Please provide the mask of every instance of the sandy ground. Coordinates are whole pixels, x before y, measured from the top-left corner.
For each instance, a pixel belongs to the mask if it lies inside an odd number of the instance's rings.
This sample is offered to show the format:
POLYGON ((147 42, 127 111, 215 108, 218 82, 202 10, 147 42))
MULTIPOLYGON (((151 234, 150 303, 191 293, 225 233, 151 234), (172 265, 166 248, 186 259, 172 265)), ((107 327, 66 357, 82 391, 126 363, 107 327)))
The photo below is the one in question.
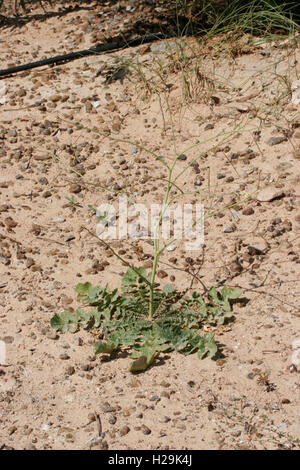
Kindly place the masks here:
MULTIPOLYGON (((300 153, 300 105, 292 102, 291 86, 300 75, 300 49, 295 41, 266 43, 245 36, 234 42, 210 41, 200 47, 195 41, 185 41, 185 67, 178 44, 171 39, 106 55, 88 57, 61 65, 30 70, 0 81, 3 92, 0 113, 0 338, 6 345, 6 362, 0 366, 0 449, 86 449, 97 432, 94 411, 100 415, 105 436, 102 448, 117 449, 299 449, 299 380, 300 362, 299 341, 300 153), (104 202, 117 203, 119 195, 128 194, 136 203, 161 203, 166 185, 166 168, 145 149, 149 149, 170 162, 174 157, 174 135, 177 151, 187 157, 177 162, 175 175, 199 155, 198 164, 189 167, 176 184, 186 193, 180 201, 204 204, 206 215, 216 213, 205 222, 205 244, 202 250, 187 252, 182 240, 173 252, 164 252, 159 266, 161 286, 172 281, 180 290, 190 286, 201 293, 204 286, 241 286, 245 301, 234 305, 234 322, 213 329, 222 354, 215 360, 172 354, 140 376, 128 373, 129 358, 121 356, 114 360, 93 356, 94 337, 86 331, 59 335, 49 327, 53 313, 77 308, 74 286, 80 281, 119 287, 125 267, 96 241, 83 227, 95 232, 97 225, 90 208, 104 202), (124 77, 115 80, 113 71, 120 62, 125 69, 124 77)), ((83 48, 125 29, 142 10, 132 1, 132 11, 125 11, 125 2, 114 8, 86 5, 76 10, 47 16, 37 7, 19 24, 3 24, 0 34, 0 69, 83 48)), ((149 267, 152 246, 146 241, 113 241, 113 246, 128 262, 149 267)), ((172 195, 181 195, 177 187, 172 195)))

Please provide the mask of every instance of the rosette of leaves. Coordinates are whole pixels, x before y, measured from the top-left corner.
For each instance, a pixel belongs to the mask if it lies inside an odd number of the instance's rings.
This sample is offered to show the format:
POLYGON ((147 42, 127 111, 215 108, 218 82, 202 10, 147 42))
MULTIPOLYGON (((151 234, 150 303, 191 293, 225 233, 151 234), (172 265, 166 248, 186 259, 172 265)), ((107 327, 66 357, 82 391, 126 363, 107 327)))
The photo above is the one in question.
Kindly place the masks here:
POLYGON ((83 307, 74 313, 66 311, 54 315, 51 320, 51 326, 62 333, 69 332, 75 333, 79 328, 90 329, 99 329, 101 334, 101 341, 96 341, 95 346, 95 354, 111 354, 122 349, 128 351, 133 361, 130 367, 130 372, 139 372, 144 370, 154 363, 160 354, 175 351, 186 354, 197 353, 199 358, 212 357, 217 353, 217 346, 215 342, 213 333, 201 334, 203 324, 217 325, 222 324, 232 317, 231 301, 238 298, 241 294, 240 290, 224 287, 220 292, 211 287, 205 300, 197 291, 187 298, 177 291, 172 285, 167 285, 161 290, 156 288, 154 297, 155 311, 153 318, 149 319, 149 303, 150 289, 145 268, 129 268, 123 278, 121 290, 117 289, 111 290, 107 287, 94 286, 88 282, 78 284, 75 289, 77 293, 77 300, 83 303, 83 307), (93 307, 87 312, 86 307, 93 307))

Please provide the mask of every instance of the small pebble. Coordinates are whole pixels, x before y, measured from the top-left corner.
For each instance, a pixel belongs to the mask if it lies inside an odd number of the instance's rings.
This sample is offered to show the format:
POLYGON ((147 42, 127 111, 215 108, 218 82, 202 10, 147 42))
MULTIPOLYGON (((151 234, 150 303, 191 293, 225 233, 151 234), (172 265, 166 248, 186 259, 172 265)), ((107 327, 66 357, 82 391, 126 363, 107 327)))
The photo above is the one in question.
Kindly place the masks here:
POLYGON ((66 369, 66 374, 69 375, 73 375, 75 372, 75 368, 72 366, 68 366, 66 369))
POLYGON ((15 432, 17 431, 17 427, 16 426, 12 426, 8 428, 8 434, 11 435, 15 432))
POLYGON ((146 426, 147 425, 143 425, 142 424, 141 429, 143 433, 143 434, 147 435, 151 434, 151 429, 146 426))
POLYGON ((113 425, 116 423, 117 419, 115 415, 111 415, 108 419, 108 422, 113 425))
POLYGON ((165 271, 161 270, 160 269, 157 273, 157 277, 161 279, 162 279, 168 276, 168 275, 165 271))
POLYGON ((68 354, 64 353, 62 354, 60 354, 59 357, 61 360, 66 360, 70 359, 70 356, 68 354))
POLYGON ((150 397, 150 401, 152 401, 159 402, 160 400, 160 399, 157 395, 153 395, 150 397))
POLYGON ((268 145, 271 146, 277 145, 281 143, 286 141, 287 139, 288 138, 281 136, 277 136, 279 137, 271 137, 267 142, 268 145))
POLYGON ((170 387, 170 383, 169 383, 164 380, 160 382, 160 386, 167 388, 170 387))
POLYGON ((254 214, 254 209, 251 207, 247 207, 249 208, 245 208, 242 212, 243 215, 248 215, 246 216, 254 214))
POLYGON ((115 410, 115 408, 111 406, 108 402, 104 402, 101 406, 101 410, 106 413, 110 412, 114 412, 115 410))
POLYGON ((69 188, 69 191, 72 193, 77 194, 81 192, 81 186, 77 184, 71 184, 69 188))
POLYGON ((176 250, 176 245, 170 245, 168 246, 167 246, 166 250, 171 252, 172 251, 176 250))
POLYGON ((95 421, 96 419, 95 414, 93 413, 89 413, 88 415, 88 419, 89 423, 91 423, 95 421))
POLYGON ((49 331, 49 333, 47 333, 46 337, 49 339, 55 340, 59 338, 58 334, 54 331, 49 331))
POLYGON ((166 416, 161 416, 163 417, 159 418, 159 422, 162 423, 168 423, 171 419, 170 417, 166 416))
POLYGON ((235 224, 230 225, 224 226, 223 231, 225 233, 231 233, 235 231, 236 229, 236 228, 235 224))
POLYGON ((130 428, 126 425, 122 427, 119 432, 120 436, 124 436, 128 434, 130 432, 130 428))

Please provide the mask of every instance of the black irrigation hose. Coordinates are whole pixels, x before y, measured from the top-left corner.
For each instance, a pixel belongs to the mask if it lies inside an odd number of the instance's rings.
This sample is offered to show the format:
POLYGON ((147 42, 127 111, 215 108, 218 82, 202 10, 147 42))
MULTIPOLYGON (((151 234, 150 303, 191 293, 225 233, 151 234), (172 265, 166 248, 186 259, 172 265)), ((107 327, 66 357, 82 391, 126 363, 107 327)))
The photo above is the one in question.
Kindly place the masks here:
POLYGON ((46 65, 57 64, 61 62, 69 61, 93 54, 121 49, 127 47, 133 47, 141 45, 145 43, 153 42, 153 41, 170 37, 162 34, 163 33, 159 33, 150 35, 137 38, 132 40, 108 43, 106 44, 98 44, 94 47, 85 50, 74 52, 69 53, 64 55, 57 56, 42 60, 2 70, 0 70, 0 77, 13 74, 34 68, 40 67, 46 65))

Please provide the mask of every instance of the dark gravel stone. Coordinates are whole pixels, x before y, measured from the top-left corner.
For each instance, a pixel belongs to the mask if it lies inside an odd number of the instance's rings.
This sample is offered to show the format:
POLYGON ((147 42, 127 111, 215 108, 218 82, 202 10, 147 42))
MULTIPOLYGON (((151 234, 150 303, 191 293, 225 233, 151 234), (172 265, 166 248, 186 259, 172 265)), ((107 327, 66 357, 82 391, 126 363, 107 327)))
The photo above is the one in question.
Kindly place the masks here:
POLYGON ((245 208, 242 212, 243 215, 250 215, 254 214, 254 209, 252 207, 249 207, 245 208))
POLYGON ((73 375, 75 372, 75 368, 72 366, 68 366, 66 369, 66 374, 69 375, 73 375))
POLYGON ((150 428, 149 429, 146 425, 142 425, 141 428, 141 429, 143 433, 143 434, 148 435, 152 433, 150 432, 152 432, 150 428))

